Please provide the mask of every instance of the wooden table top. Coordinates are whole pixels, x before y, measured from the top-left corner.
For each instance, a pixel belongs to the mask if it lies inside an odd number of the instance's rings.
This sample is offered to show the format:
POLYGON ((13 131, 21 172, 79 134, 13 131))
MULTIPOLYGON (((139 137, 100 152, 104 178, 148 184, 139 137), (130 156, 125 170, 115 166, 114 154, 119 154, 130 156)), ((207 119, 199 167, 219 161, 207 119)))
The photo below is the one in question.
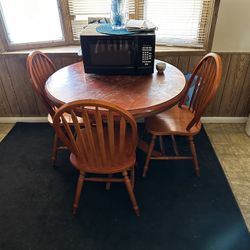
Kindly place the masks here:
POLYGON ((142 118, 153 115, 169 108, 176 104, 179 100, 184 90, 186 83, 183 73, 175 67, 167 63, 164 74, 158 74, 156 68, 154 73, 149 75, 132 76, 128 75, 115 75, 109 76, 93 74, 85 74, 82 61, 65 67, 55 72, 47 81, 45 87, 45 91, 50 99, 56 106, 60 106, 65 103, 77 100, 86 99, 99 99, 112 102, 131 112, 135 118, 142 118))

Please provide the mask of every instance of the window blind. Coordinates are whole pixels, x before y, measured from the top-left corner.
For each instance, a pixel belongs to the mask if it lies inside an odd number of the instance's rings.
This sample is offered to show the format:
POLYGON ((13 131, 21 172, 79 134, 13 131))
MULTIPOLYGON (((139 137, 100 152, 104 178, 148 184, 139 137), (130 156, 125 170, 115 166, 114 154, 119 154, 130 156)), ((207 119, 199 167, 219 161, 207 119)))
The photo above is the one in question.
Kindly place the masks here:
MULTIPOLYGON (((209 31, 214 0, 137 0, 127 0, 129 19, 144 19, 152 21, 158 28, 156 32, 156 40, 158 44, 163 44, 175 46, 204 47, 209 31)), ((74 40, 78 40, 83 27, 88 21, 88 17, 110 17, 111 0, 68 0, 70 14, 74 40)))
MULTIPOLYGON (((69 9, 72 27, 73 33, 73 39, 75 40, 79 40, 79 37, 83 27, 85 25, 88 23, 88 17, 96 17, 100 18, 105 17, 110 18, 111 0, 68 0, 69 9)), ((133 0, 127 0, 128 4, 128 6, 127 4, 128 10, 129 18, 135 18, 135 1, 133 0)))
POLYGON ((213 0, 143 0, 137 0, 138 10, 138 17, 144 19, 152 21, 158 28, 156 32, 156 38, 158 44, 162 44, 178 46, 204 47, 209 30, 212 13, 211 12, 213 6, 213 0))

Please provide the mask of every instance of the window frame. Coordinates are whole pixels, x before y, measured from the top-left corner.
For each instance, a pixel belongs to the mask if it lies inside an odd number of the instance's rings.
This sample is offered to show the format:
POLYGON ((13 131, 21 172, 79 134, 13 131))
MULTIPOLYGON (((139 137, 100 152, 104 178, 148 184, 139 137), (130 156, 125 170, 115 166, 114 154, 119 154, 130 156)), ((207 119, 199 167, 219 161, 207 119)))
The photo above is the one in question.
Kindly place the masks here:
POLYGON ((213 40, 215 31, 216 24, 218 16, 219 8, 220 4, 220 0, 213 0, 212 6, 210 10, 212 14, 210 18, 209 23, 207 28, 207 32, 206 37, 204 43, 204 50, 208 52, 211 51, 212 47, 213 40))
MULTIPOLYGON (((69 9, 68 0, 57 0, 60 19, 61 24, 62 28, 63 40, 61 41, 55 41, 37 42, 18 44, 11 44, 8 38, 7 31, 4 24, 2 13, 0 11, 0 51, 15 51, 29 49, 33 49, 64 46, 77 45, 81 44, 79 40, 73 40, 73 33, 72 29, 70 13, 69 9)), ((203 48, 196 49, 200 51, 202 50, 206 52, 210 51, 211 49, 214 35, 215 27, 219 10, 220 0, 212 0, 213 2, 211 8, 211 12, 212 14, 208 22, 207 28, 207 32, 203 48)), ((193 51, 195 47, 180 46, 156 45, 161 48, 162 51, 166 46, 166 52, 170 50, 175 50, 176 47, 178 51, 182 48, 186 51, 189 49, 193 51)), ((145 0, 135 0, 135 10, 134 19, 141 17, 141 14, 138 8, 139 3, 145 0)))

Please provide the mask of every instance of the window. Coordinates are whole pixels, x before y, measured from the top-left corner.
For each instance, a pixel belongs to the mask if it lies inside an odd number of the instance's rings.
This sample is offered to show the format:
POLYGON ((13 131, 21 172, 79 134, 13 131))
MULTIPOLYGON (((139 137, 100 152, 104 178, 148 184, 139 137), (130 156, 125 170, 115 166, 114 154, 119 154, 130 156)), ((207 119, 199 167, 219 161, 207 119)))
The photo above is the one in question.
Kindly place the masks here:
MULTIPOLYGON (((79 37, 83 27, 88 23, 88 19, 92 17, 102 18, 110 16, 111 0, 0 0, 0 30, 3 30, 0 35, 7 50, 30 48, 67 44, 79 44, 79 37)), ((170 46, 179 46, 188 47, 207 48, 211 31, 211 25, 216 23, 212 19, 216 16, 219 0, 127 0, 128 6, 128 14, 130 19, 146 19, 151 21, 159 28, 156 32, 156 39, 158 44, 162 44, 170 46)))
POLYGON ((40 1, 28 0, 24 0, 20 1, 16 0, 0 0, 0 4, 2 17, 5 29, 6 39, 9 45, 25 44, 30 43, 41 43, 55 41, 62 41, 64 40, 57 0, 44 0, 40 1))
MULTIPOLYGON (((173 46, 184 46, 204 48, 209 35, 209 34, 215 0, 128 0, 129 7, 128 10, 130 19, 131 18, 151 20, 159 29, 156 31, 157 43, 162 44, 173 46)), ((109 17, 110 5, 111 0, 68 0, 69 4, 70 14, 72 22, 73 36, 75 40, 79 39, 79 36, 82 26, 86 25, 88 16, 105 17, 109 17)))
POLYGON ((144 19, 152 20, 158 28, 156 33, 157 37, 157 42, 160 44, 187 46, 198 47, 203 47, 204 42, 206 37, 206 31, 210 22, 210 15, 211 5, 212 1, 203 0, 163 0, 165 1, 157 0, 146 0, 142 3, 144 12, 143 15, 144 19))

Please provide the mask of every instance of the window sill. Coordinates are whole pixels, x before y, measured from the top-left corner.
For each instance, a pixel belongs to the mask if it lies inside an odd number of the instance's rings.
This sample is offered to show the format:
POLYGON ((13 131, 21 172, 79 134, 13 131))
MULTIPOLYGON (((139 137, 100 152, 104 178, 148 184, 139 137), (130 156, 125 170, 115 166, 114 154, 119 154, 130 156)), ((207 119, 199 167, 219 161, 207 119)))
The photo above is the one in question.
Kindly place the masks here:
MULTIPOLYGON (((155 52, 156 56, 164 56, 185 55, 201 55, 206 54, 206 50, 202 49, 192 48, 174 47, 160 46, 156 46, 155 52)), ((80 46, 72 45, 70 46, 63 46, 46 48, 36 49, 38 50, 44 52, 42 53, 55 54, 78 54, 79 50, 80 50, 80 46)), ((1 55, 23 55, 28 54, 33 51, 34 51, 34 49, 31 49, 27 50, 22 50, 14 51, 2 52, 1 55)))
POLYGON ((53 47, 45 48, 33 49, 23 50, 11 51, 3 52, 0 54, 5 55, 9 55, 13 54, 17 55, 19 54, 21 55, 28 54, 33 51, 38 50, 44 53, 53 54, 77 54, 80 48, 80 46, 72 45, 68 46, 63 46, 53 47))
POLYGON ((184 55, 204 55, 206 54, 206 50, 204 49, 196 48, 178 47, 157 45, 155 51, 156 57, 159 56, 184 55))

